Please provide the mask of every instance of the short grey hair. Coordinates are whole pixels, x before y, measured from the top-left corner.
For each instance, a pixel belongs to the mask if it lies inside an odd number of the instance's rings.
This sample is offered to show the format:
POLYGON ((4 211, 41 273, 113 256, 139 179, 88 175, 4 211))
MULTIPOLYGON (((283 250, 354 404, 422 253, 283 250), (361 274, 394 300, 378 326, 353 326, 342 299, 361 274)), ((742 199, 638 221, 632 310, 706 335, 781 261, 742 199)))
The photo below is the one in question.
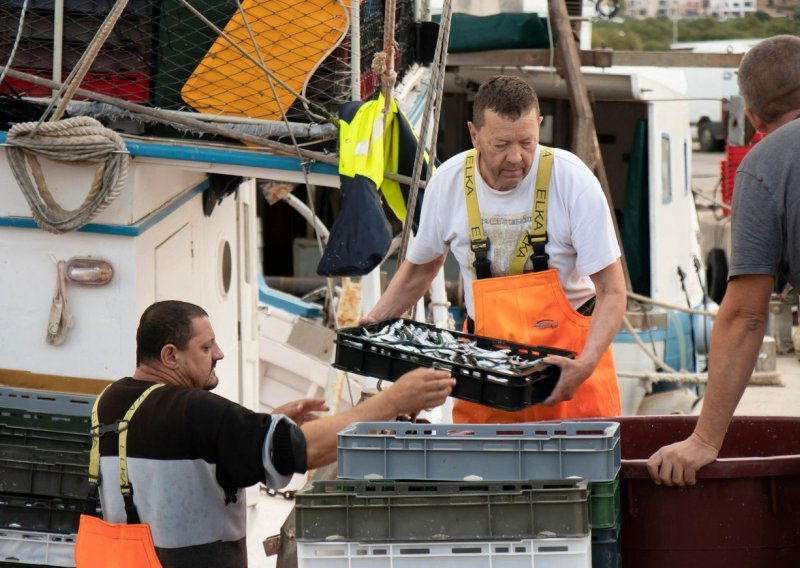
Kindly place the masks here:
POLYGON ((738 86, 748 108, 767 124, 771 124, 788 112, 800 108, 800 38, 792 35, 779 35, 761 41, 747 52, 740 63, 738 75, 738 86))

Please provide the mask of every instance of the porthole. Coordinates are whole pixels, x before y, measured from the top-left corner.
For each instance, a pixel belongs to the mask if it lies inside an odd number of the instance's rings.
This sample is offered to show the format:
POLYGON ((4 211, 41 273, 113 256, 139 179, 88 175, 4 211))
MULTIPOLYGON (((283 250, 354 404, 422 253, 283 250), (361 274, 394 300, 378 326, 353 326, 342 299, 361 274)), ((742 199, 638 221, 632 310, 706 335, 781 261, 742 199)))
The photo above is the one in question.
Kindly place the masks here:
POLYGON ((218 281, 220 286, 220 291, 223 296, 227 296, 230 290, 232 279, 232 256, 230 243, 226 240, 222 240, 220 244, 218 258, 219 272, 218 270, 219 277, 218 281))

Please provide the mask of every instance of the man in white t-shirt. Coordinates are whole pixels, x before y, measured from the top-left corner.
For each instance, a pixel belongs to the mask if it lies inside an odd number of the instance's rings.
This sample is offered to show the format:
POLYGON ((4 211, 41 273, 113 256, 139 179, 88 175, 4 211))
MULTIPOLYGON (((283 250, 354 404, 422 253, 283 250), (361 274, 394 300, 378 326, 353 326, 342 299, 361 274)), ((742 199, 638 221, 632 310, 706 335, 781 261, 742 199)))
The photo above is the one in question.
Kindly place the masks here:
POLYGON ((361 323, 369 323, 402 315, 427 291, 450 250, 458 261, 464 281, 469 332, 516 342, 567 349, 579 353, 575 360, 551 355, 545 361, 561 367, 561 378, 545 402, 515 413, 457 400, 453 412, 454 422, 501 423, 584 417, 600 417, 620 415, 619 395, 610 344, 619 328, 627 300, 618 246, 607 202, 597 179, 573 153, 539 146, 540 113, 537 96, 528 84, 518 77, 497 76, 482 84, 475 98, 473 120, 468 126, 474 148, 448 159, 431 178, 426 190, 418 232, 388 289, 361 323))

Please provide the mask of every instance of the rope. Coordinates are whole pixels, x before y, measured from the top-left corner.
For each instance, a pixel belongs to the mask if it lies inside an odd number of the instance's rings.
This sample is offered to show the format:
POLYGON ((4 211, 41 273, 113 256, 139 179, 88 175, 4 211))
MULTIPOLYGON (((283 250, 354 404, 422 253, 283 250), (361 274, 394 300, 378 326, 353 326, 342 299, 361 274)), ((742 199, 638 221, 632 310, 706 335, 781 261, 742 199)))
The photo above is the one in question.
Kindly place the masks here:
POLYGON ((392 94, 396 83, 397 75, 394 64, 396 49, 396 43, 394 37, 396 14, 396 0, 386 0, 384 15, 384 48, 383 52, 376 54, 373 60, 373 68, 377 70, 381 77, 381 88, 385 98, 384 117, 388 117, 391 106, 392 94), (376 68, 376 62, 380 69, 376 68))
POLYGON ((72 327, 73 321, 69 309, 66 293, 65 262, 61 260, 57 262, 57 279, 56 286, 49 314, 46 341, 49 345, 56 346, 63 344, 66 339, 69 328, 72 327))
POLYGON ((8 67, 12 66, 15 56, 23 31, 29 0, 24 0, 22 6, 18 28, 12 49, 5 69, 0 74, 0 84, 1 86, 6 76, 8 67))
POLYGON ((685 312, 691 314, 700 315, 712 318, 717 316, 716 312, 704 310, 689 308, 660 301, 629 291, 627 293, 628 297, 639 302, 646 303, 673 310, 685 312))
POLYGON ((127 150, 121 137, 94 119, 87 117, 76 117, 56 122, 40 123, 29 122, 17 124, 9 130, 7 152, 9 163, 19 186, 31 209, 33 218, 42 229, 54 233, 63 233, 76 230, 82 227, 114 201, 126 183, 128 170, 127 150), (91 187, 80 207, 75 210, 66 210, 59 205, 48 188, 37 155, 58 161, 71 162, 88 162, 98 164, 91 187))
POLYGON ((623 321, 622 319, 623 326, 632 336, 637 344, 651 360, 656 366, 656 368, 662 368, 671 373, 677 373, 677 371, 667 364, 648 348, 643 341, 626 316, 623 316, 623 321))
MULTIPOLYGON (((438 119, 441 108, 442 94, 444 83, 444 72, 452 13, 452 0, 444 0, 441 17, 439 34, 432 64, 431 87, 427 97, 419 140, 416 152, 409 195, 406 210, 406 217, 403 229, 403 236, 401 245, 398 255, 398 266, 402 263, 406 255, 414 220, 418 191, 421 184, 421 175, 428 135, 429 118, 433 115, 434 103, 438 100, 435 110, 435 124, 438 125, 438 119)), ((428 179, 432 172, 434 162, 431 158, 427 171, 428 179)), ((437 132, 433 131, 432 153, 435 151, 435 141, 437 132)))
MULTIPOLYGON (((677 372, 672 373, 654 372, 623 372, 618 371, 617 376, 645 379, 655 382, 669 381, 685 384, 706 384, 708 379, 708 373, 699 373, 677 372)), ((753 372, 749 381, 751 385, 766 386, 785 386, 781 380, 778 372, 753 372)))
MULTIPOLYGON (((666 381, 687 384, 707 384, 708 373, 691 373, 683 371, 677 371, 667 364, 648 348, 630 322, 627 316, 623 316, 622 325, 630 333, 636 343, 649 359, 659 368, 665 369, 667 372, 637 372, 617 371, 617 376, 644 379, 654 382, 666 381)), ((753 372, 749 383, 756 385, 783 386, 778 372, 753 372)), ((629 292, 629 296, 635 296, 643 298, 637 294, 629 292)), ((653 302, 657 305, 669 306, 668 304, 653 302)), ((697 313, 700 310, 692 310, 697 313)))
POLYGON ((99 29, 84 52, 59 91, 53 98, 49 106, 43 114, 42 119, 47 116, 53 105, 57 100, 59 103, 50 120, 57 121, 62 117, 67 105, 71 100, 104 44, 127 5, 128 0, 117 0, 113 7, 104 20, 99 29))

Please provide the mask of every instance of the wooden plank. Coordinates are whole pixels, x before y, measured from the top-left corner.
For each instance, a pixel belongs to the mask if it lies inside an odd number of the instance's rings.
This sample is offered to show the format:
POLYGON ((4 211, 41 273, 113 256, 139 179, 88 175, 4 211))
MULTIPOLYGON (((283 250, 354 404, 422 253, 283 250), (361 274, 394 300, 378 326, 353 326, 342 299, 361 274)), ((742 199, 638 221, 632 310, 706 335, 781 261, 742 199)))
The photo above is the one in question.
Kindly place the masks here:
POLYGON ((595 156, 593 152, 592 143, 594 132, 594 118, 581 68, 581 64, 577 47, 570 24, 564 0, 552 0, 548 2, 549 10, 549 17, 553 27, 553 33, 558 40, 556 48, 563 65, 563 74, 566 80, 573 120, 572 150, 590 169, 595 170, 595 156))
MULTIPOLYGON (((663 52, 659 51, 617 51, 605 49, 579 51, 579 58, 582 66, 610 67, 615 65, 624 66, 691 67, 719 67, 738 68, 743 54, 727 53, 699 53, 676 51, 663 52)), ((509 67, 532 66, 550 66, 556 55, 549 50, 519 49, 507 49, 465 53, 449 53, 447 57, 447 66, 460 67, 509 67)))
MULTIPOLYGON (((567 14, 565 0, 552 0, 548 2, 550 19, 554 27, 554 32, 558 40, 558 51, 564 66, 563 73, 566 79, 574 122, 573 129, 573 151, 597 176, 609 207, 617 240, 622 250, 620 233, 609 185, 597 136, 593 113, 582 71, 579 52, 567 14)), ((622 267, 627 289, 631 289, 630 278, 624 253, 621 258, 622 267)))
POLYGON ((109 380, 42 374, 19 370, 5 369, 0 369, 0 385, 11 387, 42 390, 87 395, 96 395, 101 393, 104 388, 113 382, 109 380))

